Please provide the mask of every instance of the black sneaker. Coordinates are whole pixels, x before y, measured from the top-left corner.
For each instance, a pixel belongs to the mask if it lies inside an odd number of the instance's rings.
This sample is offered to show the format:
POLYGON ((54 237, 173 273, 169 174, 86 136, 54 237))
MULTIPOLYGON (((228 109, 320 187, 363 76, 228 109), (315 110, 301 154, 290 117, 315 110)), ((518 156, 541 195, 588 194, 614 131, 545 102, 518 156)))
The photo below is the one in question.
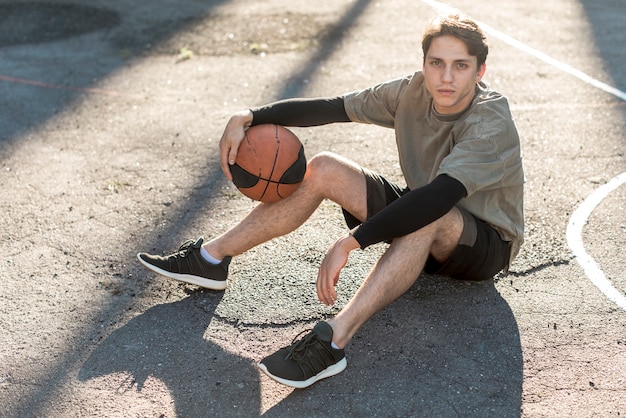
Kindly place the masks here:
POLYGON ((297 388, 305 388, 322 379, 338 374, 346 368, 347 363, 343 349, 335 349, 331 347, 333 331, 331 326, 325 322, 319 322, 310 332, 297 342, 296 340, 302 333, 295 337, 291 346, 282 348, 273 354, 263 359, 259 364, 259 368, 270 377, 282 384, 297 388))
POLYGON ((202 257, 200 250, 203 240, 202 236, 195 241, 190 240, 182 244, 177 252, 164 257, 142 253, 137 254, 138 259, 144 266, 153 271, 160 274, 176 280, 214 290, 224 290, 227 286, 228 267, 232 257, 225 257, 220 264, 216 265, 210 263, 202 257))

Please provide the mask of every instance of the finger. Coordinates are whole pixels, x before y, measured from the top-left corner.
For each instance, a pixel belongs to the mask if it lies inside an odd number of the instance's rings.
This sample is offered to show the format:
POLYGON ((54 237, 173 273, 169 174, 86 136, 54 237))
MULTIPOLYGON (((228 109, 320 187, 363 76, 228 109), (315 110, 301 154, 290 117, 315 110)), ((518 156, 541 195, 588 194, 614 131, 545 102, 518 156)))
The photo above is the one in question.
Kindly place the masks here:
POLYGON ((331 293, 331 289, 332 287, 329 280, 327 280, 326 275, 324 269, 321 268, 318 273, 318 279, 316 283, 316 288, 319 301, 327 306, 331 306, 334 302, 331 293))
POLYGON ((230 181, 232 181, 232 174, 230 170, 230 166, 228 162, 228 157, 226 154, 226 156, 220 158, 221 168, 223 173, 226 178, 230 181))
POLYGON ((324 302, 326 306, 333 306, 335 302, 335 300, 332 295, 333 290, 331 289, 326 289, 326 294, 324 302))
POLYGON ((333 287, 329 287, 331 288, 327 288, 327 305, 330 306, 334 305, 334 304, 336 300, 336 295, 335 291, 333 287))
POLYGON ((318 273, 318 279, 316 283, 316 288, 318 299, 320 302, 327 305, 327 298, 325 290, 325 286, 323 278, 318 273))
POLYGON ((325 301, 324 303, 329 306, 333 306, 337 299, 337 294, 334 285, 333 285, 329 282, 327 282, 324 288, 324 293, 325 301))
POLYGON ((220 156, 222 167, 222 169, 225 173, 226 177, 232 180, 232 175, 230 171, 230 167, 236 163, 238 152, 239 147, 244 137, 245 133, 241 133, 241 138, 237 139, 236 137, 229 137, 229 139, 223 141, 223 149, 221 149, 222 154, 220 156))
POLYGON ((227 139, 227 132, 225 131, 220 141, 219 146, 220 163, 221 169, 226 178, 232 181, 232 176, 228 162, 229 157, 230 149, 231 148, 227 139))
POLYGON ((238 148, 232 147, 228 155, 228 164, 230 165, 234 165, 236 161, 238 152, 238 148))
POLYGON ((332 285, 332 280, 330 280, 327 271, 323 276, 323 280, 320 281, 320 289, 322 297, 321 300, 323 303, 329 306, 333 304, 334 302, 333 294, 334 288, 332 285))

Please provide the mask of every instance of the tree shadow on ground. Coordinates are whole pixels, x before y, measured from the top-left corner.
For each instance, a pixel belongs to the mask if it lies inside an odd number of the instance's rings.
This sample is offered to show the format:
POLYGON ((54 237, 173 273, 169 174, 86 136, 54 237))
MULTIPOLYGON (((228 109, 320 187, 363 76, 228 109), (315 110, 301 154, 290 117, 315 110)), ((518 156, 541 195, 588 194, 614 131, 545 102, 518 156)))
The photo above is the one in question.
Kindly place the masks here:
MULTIPOLYGON (((523 359, 518 327, 510 307, 498 292, 493 282, 470 284, 436 276, 424 276, 410 291, 367 323, 347 347, 348 368, 338 376, 319 382, 306 390, 296 390, 264 414, 273 417, 291 416, 296 413, 306 416, 417 416, 520 417, 523 374, 523 359)), ((179 302, 158 305, 139 315, 104 339, 84 363, 78 376, 81 381, 115 375, 126 376, 119 385, 140 392, 147 378, 153 377, 164 383, 173 398, 177 416, 210 416, 215 414, 258 415, 261 407, 261 391, 258 371, 253 361, 226 351, 204 337, 223 293, 195 292, 179 302)))
MULTIPOLYGON (((194 23, 196 17, 208 14, 218 6, 229 3, 225 0, 197 2, 179 2, 161 0, 146 7, 130 2, 111 2, 106 8, 42 2, 2 5, 0 21, 10 18, 11 24, 0 30, 0 49, 11 53, 0 67, 0 96, 12 103, 0 117, 0 161, 10 156, 18 143, 29 141, 24 133, 45 124, 63 112, 80 109, 83 99, 94 92, 101 81, 132 64, 132 60, 150 52, 142 49, 147 43, 154 46, 162 44, 194 23), (36 57, 46 65, 34 65, 23 57, 36 57), (63 25, 42 26, 39 22, 55 20, 63 25), (159 12, 147 13, 146 8, 159 12)), ((85 379, 127 369, 131 371, 138 389, 149 375, 159 375, 172 389, 180 415, 188 415, 188 402, 179 402, 183 389, 167 379, 193 371, 202 362, 194 361, 200 354, 190 348, 198 345, 202 358, 215 353, 216 361, 215 370, 226 369, 241 361, 243 371, 253 370, 246 360, 226 353, 201 338, 210 320, 210 314, 199 317, 183 301, 174 304, 158 306, 137 317, 96 348, 81 370, 80 379, 85 379), (177 349, 179 354, 168 354, 167 347, 173 348, 176 337, 189 341, 177 349), (192 363, 171 368, 168 363, 157 363, 159 356, 175 361, 192 363), (138 341, 151 348, 146 353, 132 341, 138 341), (179 306, 182 312, 175 315, 173 306, 179 306), (135 361, 144 365, 146 370, 135 367, 135 361), (126 338, 127 346, 115 346, 126 338), (136 324, 144 321, 146 331, 136 324), (154 327, 149 335, 150 324, 154 327)), ((77 346, 59 355, 57 363, 41 365, 46 370, 36 389, 21 396, 16 410, 25 410, 30 415, 36 415, 55 398, 54 388, 60 388, 68 373, 92 345, 92 337, 101 331, 98 324, 85 323, 83 334, 78 340, 77 346)), ((144 240, 142 251, 157 245, 162 249, 162 236, 177 236, 181 226, 196 218, 208 208, 217 195, 213 191, 223 183, 217 159, 213 158, 203 168, 190 197, 170 214, 157 218, 166 220, 169 226, 156 232, 144 240)), ((346 24, 351 25, 372 1, 358 0, 326 28, 317 53, 297 70, 289 82, 289 93, 294 94, 306 87, 304 82, 338 46, 346 24)), ((97 311, 96 316, 103 322, 115 323, 131 302, 110 297, 97 311)), ((115 273, 119 277, 138 277, 134 251, 131 244, 127 253, 115 255, 122 260, 135 260, 133 265, 115 273)), ((136 281, 129 287, 133 294, 144 294, 146 282, 136 281)), ((210 411, 210 399, 200 399, 197 403, 210 411)), ((14 172, 3 170, 9 182, 17 181, 14 172)), ((248 393, 243 403, 253 406, 258 407, 248 393)), ((199 386, 212 384, 198 379, 199 386)), ((62 206, 73 207, 62 198, 62 206)), ((73 178, 83 178, 74 172, 70 171, 73 178)), ((102 169, 111 169, 103 162, 102 169)), ((80 257, 87 257, 81 250, 80 257)), ((72 223, 77 215, 72 214, 72 223)))
POLYGON ((267 412, 266 416, 287 416, 296 412, 305 416, 408 416, 519 417, 521 413, 521 402, 523 375, 523 358, 518 327, 510 307, 498 292, 492 281, 470 284, 436 276, 424 276, 410 291, 372 319, 361 329, 347 348, 348 368, 338 376, 320 382, 305 390, 297 390, 267 412))
POLYGON ((611 77, 615 87, 623 91, 626 90, 626 69, 624 65, 626 54, 624 48, 616 48, 615 45, 623 45, 626 39, 626 35, 624 31, 624 20, 626 17, 626 3, 614 0, 580 0, 591 28, 598 54, 602 58, 605 68, 611 77))
POLYGON ((140 393, 147 378, 154 378, 166 385, 173 399, 177 416, 257 415, 260 408, 259 372, 251 360, 229 353, 204 337, 213 318, 214 312, 224 293, 194 292, 191 296, 179 301, 155 306, 134 318, 103 340, 84 363, 78 375, 79 380, 84 381, 106 376, 122 375, 121 382, 115 382, 113 390, 120 391, 135 390, 140 393), (234 369, 236 373, 225 373, 234 369), (234 405, 232 399, 238 399, 234 405))

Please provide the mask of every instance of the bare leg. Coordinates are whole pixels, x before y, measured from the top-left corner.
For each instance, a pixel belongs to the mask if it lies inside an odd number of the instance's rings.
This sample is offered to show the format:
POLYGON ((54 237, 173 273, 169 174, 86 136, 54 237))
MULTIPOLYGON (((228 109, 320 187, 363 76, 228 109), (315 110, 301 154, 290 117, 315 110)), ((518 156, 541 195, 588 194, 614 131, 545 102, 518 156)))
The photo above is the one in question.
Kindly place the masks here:
POLYGON ((304 180, 298 189, 288 198, 275 203, 258 205, 239 223, 224 234, 204 244, 205 249, 216 258, 220 259, 227 255, 235 256, 273 238, 284 235, 294 230, 305 222, 325 198, 334 201, 358 218, 365 219, 367 210, 365 178, 359 166, 352 162, 332 153, 320 153, 310 160, 304 180))
POLYGON ((338 315, 329 322, 333 329, 333 342, 342 349, 362 325, 376 313, 385 307, 408 290, 421 273, 430 253, 438 260, 444 261, 450 256, 458 244, 463 228, 463 219, 460 212, 455 208, 445 216, 425 227, 411 234, 395 239, 388 250, 379 260, 354 296, 338 315))

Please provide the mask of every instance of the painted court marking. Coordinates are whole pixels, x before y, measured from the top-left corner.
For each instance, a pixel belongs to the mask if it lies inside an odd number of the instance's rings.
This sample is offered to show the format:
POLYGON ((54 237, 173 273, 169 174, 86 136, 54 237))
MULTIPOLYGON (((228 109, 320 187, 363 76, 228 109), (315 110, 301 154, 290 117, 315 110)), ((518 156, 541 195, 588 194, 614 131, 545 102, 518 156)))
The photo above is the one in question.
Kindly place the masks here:
POLYGON ((66 90, 78 92, 99 94, 135 98, 141 98, 142 96, 118 92, 109 90, 94 88, 87 88, 67 86, 39 81, 30 79, 18 78, 0 74, 0 81, 3 81, 11 83, 28 85, 50 89, 62 90, 66 90))
MULTIPOLYGON (((568 224, 566 234, 568 245, 579 263, 592 283, 600 289, 607 297, 621 308, 626 311, 626 297, 612 285, 593 258, 585 251, 582 238, 582 229, 595 208, 610 192, 626 182, 626 173, 622 173, 594 192, 575 210, 568 224)), ((478 22, 486 33, 558 69, 579 79, 584 82, 620 99, 626 102, 626 93, 594 78, 578 70, 567 64, 553 58, 540 51, 529 46, 482 22, 478 22)), ((131 97, 139 97, 132 95, 102 89, 86 88, 77 88, 0 75, 0 81, 38 86, 47 88, 71 90, 83 92, 131 97)), ((422 0, 422 2, 443 13, 451 13, 459 10, 435 0, 422 0)))
MULTIPOLYGON (((573 213, 568 224, 566 234, 568 245, 579 263, 592 283, 610 300, 626 311, 626 298, 620 291, 615 288, 594 259, 585 251, 582 236, 582 231, 593 211, 608 194, 626 182, 626 172, 614 178, 591 194, 573 213)), ((485 32, 524 52, 537 58, 577 78, 590 85, 595 87, 620 99, 626 101, 626 93, 594 78, 519 41, 505 34, 482 22, 478 22, 485 32)), ((459 12, 454 8, 434 0, 422 0, 422 2, 444 13, 459 12)))
POLYGON ((624 310, 626 310, 626 297, 612 285, 593 258, 585 251, 582 236, 582 231, 593 211, 597 206, 610 193, 626 182, 626 171, 599 188, 588 197, 573 213, 568 224, 566 234, 569 247, 573 252, 578 262, 583 268, 585 272, 593 284, 597 286, 608 298, 624 310))

